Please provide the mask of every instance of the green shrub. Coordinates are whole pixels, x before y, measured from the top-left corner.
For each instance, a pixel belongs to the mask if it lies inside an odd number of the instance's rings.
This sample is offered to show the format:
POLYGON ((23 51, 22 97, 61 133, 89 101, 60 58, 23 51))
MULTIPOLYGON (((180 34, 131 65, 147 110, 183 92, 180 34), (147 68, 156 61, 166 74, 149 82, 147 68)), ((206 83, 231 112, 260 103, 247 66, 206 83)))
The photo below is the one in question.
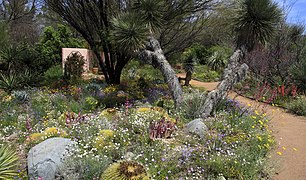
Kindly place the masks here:
POLYGON ((306 97, 304 96, 300 96, 302 97, 298 97, 288 104, 287 107, 290 111, 294 113, 299 115, 306 116, 306 97))
POLYGON ((99 179, 100 174, 104 171, 111 162, 107 157, 101 156, 98 157, 91 154, 83 157, 79 157, 79 155, 70 156, 69 158, 65 159, 65 160, 62 166, 60 166, 59 170, 62 178, 65 179, 99 179))
POLYGON ((304 59, 299 63, 291 67, 290 72, 291 72, 292 78, 300 90, 304 92, 306 91, 306 58, 304 59))
POLYGON ((63 79, 63 70, 60 64, 56 65, 55 65, 51 67, 45 72, 44 73, 44 82, 47 84, 49 84, 63 79))
POLYGON ((193 78, 200 81, 205 82, 209 82, 218 81, 219 77, 220 79, 220 74, 216 71, 211 70, 207 67, 209 66, 203 65, 199 65, 201 66, 197 66, 196 65, 195 70, 193 74, 193 78))

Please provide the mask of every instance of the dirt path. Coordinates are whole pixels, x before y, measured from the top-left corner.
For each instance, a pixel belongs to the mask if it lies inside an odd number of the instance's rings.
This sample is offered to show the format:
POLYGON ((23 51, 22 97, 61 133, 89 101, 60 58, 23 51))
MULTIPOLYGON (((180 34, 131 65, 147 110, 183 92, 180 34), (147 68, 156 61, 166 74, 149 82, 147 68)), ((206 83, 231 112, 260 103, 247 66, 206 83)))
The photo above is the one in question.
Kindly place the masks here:
MULTIPOLYGON (((252 108, 266 113, 271 119, 269 125, 275 138, 277 142, 276 148, 271 152, 271 161, 276 169, 276 173, 273 179, 278 180, 306 180, 306 117, 297 116, 286 112, 283 109, 276 107, 257 102, 241 96, 233 92, 229 93, 229 97, 238 101, 243 104, 251 106, 252 108)), ((193 86, 200 87, 204 87, 210 91, 216 87, 218 83, 216 82, 205 83, 203 82, 193 80, 189 83, 193 86)), ((183 74, 177 75, 183 77, 183 74)))

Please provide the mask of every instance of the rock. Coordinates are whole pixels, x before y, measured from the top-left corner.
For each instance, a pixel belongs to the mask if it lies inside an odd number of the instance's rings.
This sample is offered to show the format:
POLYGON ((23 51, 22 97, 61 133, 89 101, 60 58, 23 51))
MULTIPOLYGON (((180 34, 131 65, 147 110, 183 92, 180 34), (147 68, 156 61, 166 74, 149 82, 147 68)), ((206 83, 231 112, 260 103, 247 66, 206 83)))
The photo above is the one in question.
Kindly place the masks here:
POLYGON ((190 122, 186 125, 186 130, 191 133, 197 134, 198 135, 202 138, 204 138, 206 133, 208 130, 207 126, 204 124, 203 119, 199 118, 197 119, 196 119, 190 122))
POLYGON ((76 143, 72 141, 69 139, 55 137, 57 138, 51 138, 46 140, 31 148, 28 154, 28 175, 30 180, 41 178, 44 180, 53 180, 58 173, 58 169, 60 165, 62 165, 64 158, 68 151, 66 150, 71 149, 71 146, 75 146, 76 143))

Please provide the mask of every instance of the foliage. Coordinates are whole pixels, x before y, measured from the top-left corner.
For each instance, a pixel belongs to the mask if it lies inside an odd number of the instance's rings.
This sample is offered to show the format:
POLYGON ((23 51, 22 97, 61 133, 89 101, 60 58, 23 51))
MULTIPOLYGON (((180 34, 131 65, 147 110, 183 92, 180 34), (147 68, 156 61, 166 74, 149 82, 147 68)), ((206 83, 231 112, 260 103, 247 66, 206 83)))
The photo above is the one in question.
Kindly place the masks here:
POLYGON ((220 46, 214 46, 209 49, 210 53, 211 51, 211 55, 207 60, 207 65, 215 71, 221 72, 226 66, 227 65, 227 61, 229 58, 232 52, 230 51, 232 50, 226 47, 220 46))
POLYGON ((120 180, 149 180, 150 178, 144 166, 136 162, 130 161, 119 161, 121 162, 114 163, 107 168, 103 173, 101 176, 101 179, 120 180))
POLYGON ((292 66, 290 70, 292 77, 293 81, 295 82, 298 87, 302 92, 306 92, 306 58, 301 61, 302 62, 295 64, 297 65, 292 66))
POLYGON ((94 156, 93 154, 89 154, 84 156, 81 155, 76 153, 76 154, 71 155, 67 158, 65 160, 63 164, 59 167, 60 177, 66 179, 99 179, 101 172, 103 172, 111 162, 110 161, 107 157, 101 156, 94 156))
POLYGON ((45 70, 43 77, 44 75, 44 80, 45 84, 49 85, 58 81, 62 80, 63 78, 63 69, 61 65, 59 64, 57 65, 55 65, 51 67, 46 71, 45 70))
POLYGON ((64 70, 64 77, 68 79, 69 80, 75 80, 79 79, 84 71, 83 66, 85 64, 85 60, 83 56, 79 53, 73 53, 69 55, 66 60, 64 70))
POLYGON ((98 3, 87 3, 85 6, 82 2, 76 1, 70 1, 67 3, 63 0, 45 0, 49 8, 55 12, 68 23, 78 31, 89 44, 98 59, 102 60, 100 52, 102 51, 110 56, 105 56, 106 60, 99 63, 107 84, 119 84, 122 70, 127 63, 134 58, 130 56, 140 48, 145 46, 145 42, 148 40, 146 34, 154 36, 163 34, 165 43, 161 44, 169 44, 169 53, 177 51, 179 45, 181 50, 190 45, 201 30, 206 18, 201 11, 208 7, 212 1, 178 1, 171 3, 167 3, 167 1, 161 1, 143 0, 131 3, 126 3, 123 7, 120 1, 115 1, 111 3, 106 3, 102 5, 98 3), (148 30, 145 32, 146 26, 148 30))
POLYGON ((19 76, 14 73, 10 73, 6 74, 4 73, 0 73, 0 89, 2 89, 7 92, 11 92, 11 91, 20 87, 20 80, 19 76))
POLYGON ((305 116, 306 116, 306 97, 302 96, 298 97, 297 96, 295 100, 294 98, 291 102, 287 103, 286 107, 292 112, 298 115, 305 116))
POLYGON ((126 13, 120 15, 112 20, 113 29, 112 34, 112 39, 115 43, 118 49, 121 49, 125 51, 125 53, 129 54, 133 54, 135 52, 133 51, 138 51, 139 49, 144 48, 144 46, 147 35, 148 30, 146 29, 145 24, 142 23, 139 18, 136 18, 137 15, 133 13, 126 13))
POLYGON ((47 58, 46 61, 50 61, 54 63, 54 64, 61 63, 62 61, 62 48, 82 48, 84 43, 82 39, 79 37, 75 37, 74 33, 68 28, 70 27, 61 24, 57 25, 57 29, 50 26, 45 28, 40 40, 38 47, 39 47, 39 52, 40 52, 47 58))
POLYGON ((18 175, 17 170, 17 165, 18 157, 16 153, 12 148, 7 145, 2 145, 0 149, 0 179, 12 179, 18 175))
POLYGON ((206 94, 198 90, 194 90, 190 89, 190 91, 185 93, 184 95, 184 99, 180 108, 180 112, 182 117, 186 119, 195 119, 200 117, 201 115, 201 108, 202 106, 205 102, 206 98, 206 94))
POLYGON ((203 65, 198 65, 200 66, 195 66, 195 70, 193 74, 193 78, 200 81, 205 82, 215 82, 219 80, 220 79, 220 75, 217 71, 209 70, 211 69, 207 67, 209 66, 203 65))
POLYGON ((274 28, 281 19, 281 11, 277 5, 277 3, 270 0, 242 0, 240 6, 240 7, 237 11, 235 19, 235 28, 238 35, 237 40, 237 47, 245 46, 245 48, 249 51, 253 50, 255 46, 259 43, 263 44, 272 37, 274 32, 274 28))

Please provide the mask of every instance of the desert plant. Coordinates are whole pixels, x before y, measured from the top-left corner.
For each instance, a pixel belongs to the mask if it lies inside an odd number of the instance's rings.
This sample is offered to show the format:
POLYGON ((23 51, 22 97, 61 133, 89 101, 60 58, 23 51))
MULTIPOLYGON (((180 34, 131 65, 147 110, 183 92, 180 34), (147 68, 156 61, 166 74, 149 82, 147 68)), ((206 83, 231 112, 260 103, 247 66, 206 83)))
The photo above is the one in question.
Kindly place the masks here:
POLYGON ((227 64, 227 60, 230 56, 231 50, 228 48, 227 48, 220 46, 215 46, 211 48, 210 47, 210 51, 212 51, 212 55, 207 59, 207 65, 211 68, 216 71, 221 71, 225 68, 227 64))
POLYGON ((199 118, 201 114, 201 108, 205 102, 206 98, 206 94, 203 93, 198 90, 192 90, 190 93, 186 93, 184 97, 184 99, 180 108, 180 112, 184 118, 188 119, 192 119, 199 118))
POLYGON ((10 93, 13 90, 18 88, 19 86, 20 88, 20 80, 17 74, 12 72, 11 72, 7 74, 3 73, 0 73, 0 89, 4 89, 3 90, 10 93))
POLYGON ((18 102, 23 103, 29 100, 29 95, 27 91, 23 90, 16 90, 18 91, 13 91, 12 93, 15 101, 16 100, 18 102))
POLYGON ((149 131, 150 137, 150 139, 163 138, 169 138, 176 128, 176 122, 173 122, 169 120, 165 120, 167 119, 165 117, 161 117, 163 118, 157 122, 155 122, 151 123, 149 131))
POLYGON ((109 180, 149 180, 150 178, 147 172, 146 171, 144 166, 136 162, 132 161, 119 161, 121 162, 114 163, 107 168, 103 173, 101 176, 100 180, 108 179, 109 180))
POLYGON ((18 175, 17 168, 16 170, 18 163, 17 165, 18 157, 16 153, 16 152, 7 145, 2 145, 2 147, 0 149, 0 179, 12 179, 16 176, 18 175))

